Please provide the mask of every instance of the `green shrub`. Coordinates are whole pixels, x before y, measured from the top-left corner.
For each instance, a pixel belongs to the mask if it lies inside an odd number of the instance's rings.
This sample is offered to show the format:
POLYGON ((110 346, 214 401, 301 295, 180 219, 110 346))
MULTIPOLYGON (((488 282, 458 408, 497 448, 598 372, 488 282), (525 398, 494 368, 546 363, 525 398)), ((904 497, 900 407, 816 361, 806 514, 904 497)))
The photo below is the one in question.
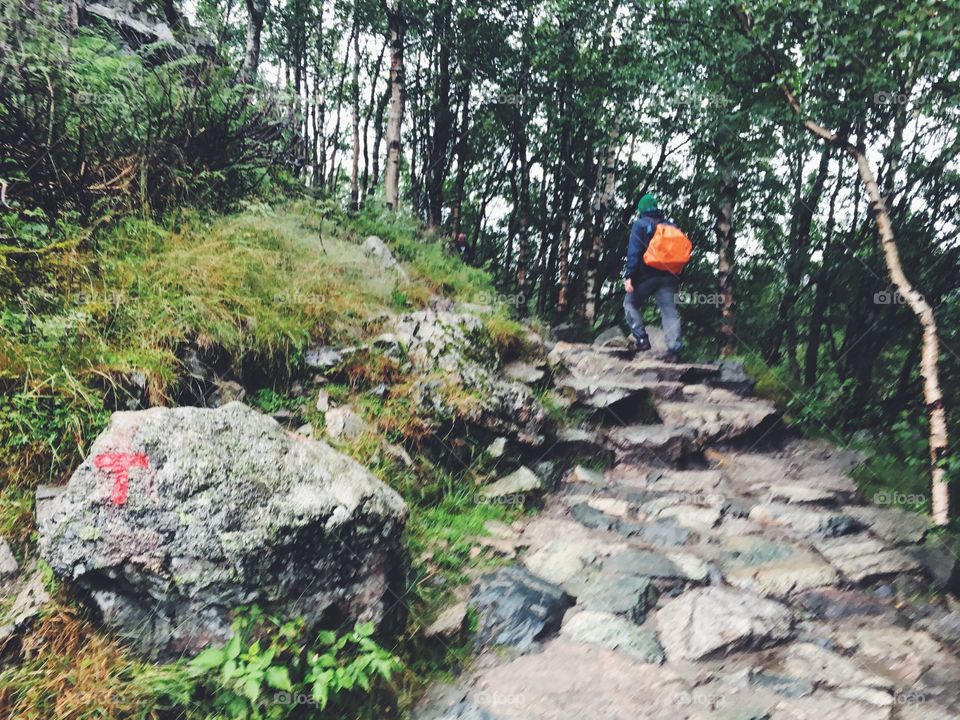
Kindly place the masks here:
POLYGON ((373 623, 358 624, 351 630, 339 636, 331 631, 320 632, 312 641, 304 642, 304 629, 302 620, 283 621, 265 615, 256 607, 239 611, 232 626, 233 636, 224 647, 206 649, 187 664, 187 671, 197 684, 197 694, 202 703, 206 699, 218 715, 235 720, 262 718, 269 720, 314 717, 316 707, 322 712, 330 708, 330 717, 347 717, 346 708, 373 707, 378 694, 402 667, 398 658, 378 645, 373 638, 373 623))

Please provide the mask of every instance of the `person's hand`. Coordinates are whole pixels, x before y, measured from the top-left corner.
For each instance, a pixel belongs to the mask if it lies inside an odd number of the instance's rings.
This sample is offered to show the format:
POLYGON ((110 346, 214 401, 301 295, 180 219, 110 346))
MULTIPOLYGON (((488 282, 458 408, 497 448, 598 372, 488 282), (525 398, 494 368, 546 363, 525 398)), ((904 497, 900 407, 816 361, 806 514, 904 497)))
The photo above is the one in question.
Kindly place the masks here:
POLYGON ((630 278, 626 278, 625 281, 625 289, 628 294, 634 292, 634 289, 632 281, 630 278))

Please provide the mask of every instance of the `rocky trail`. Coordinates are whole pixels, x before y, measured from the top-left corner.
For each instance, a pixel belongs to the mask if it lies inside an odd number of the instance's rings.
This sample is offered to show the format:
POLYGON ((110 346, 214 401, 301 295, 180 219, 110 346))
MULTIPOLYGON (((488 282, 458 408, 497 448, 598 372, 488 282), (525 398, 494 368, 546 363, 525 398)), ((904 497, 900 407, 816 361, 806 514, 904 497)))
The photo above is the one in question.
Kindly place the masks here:
MULTIPOLYGON (((431 688, 414 717, 420 720, 632 720, 636 718, 710 718, 792 720, 935 720, 960 716, 960 663, 953 649, 960 640, 960 612, 945 588, 951 584, 955 560, 942 548, 922 543, 929 529, 923 516, 868 503, 847 475, 859 457, 825 442, 795 439, 782 432, 774 405, 750 395, 750 383, 731 366, 662 363, 643 354, 634 359, 623 358, 623 339, 616 333, 591 346, 560 342, 550 352, 556 390, 592 415, 592 425, 562 431, 550 453, 576 449, 614 460, 605 473, 574 465, 545 497, 543 511, 512 526, 488 526, 499 551, 514 558, 507 567, 479 576, 463 594, 464 603, 442 616, 435 633, 455 631, 467 604, 477 613, 479 656, 456 682, 431 688)), ((531 490, 521 469, 485 496, 493 499, 531 490)))

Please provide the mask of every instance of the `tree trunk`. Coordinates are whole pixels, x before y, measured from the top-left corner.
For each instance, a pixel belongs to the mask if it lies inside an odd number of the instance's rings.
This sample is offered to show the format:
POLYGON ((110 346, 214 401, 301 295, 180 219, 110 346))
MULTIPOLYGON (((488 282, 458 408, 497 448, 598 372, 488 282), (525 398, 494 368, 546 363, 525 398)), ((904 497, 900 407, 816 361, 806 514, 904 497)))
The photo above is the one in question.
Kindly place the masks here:
POLYGON ((452 0, 444 0, 440 12, 440 25, 437 40, 439 47, 437 66, 437 80, 435 92, 435 103, 434 132, 429 148, 429 156, 424 171, 427 196, 428 216, 428 225, 435 228, 440 226, 442 219, 443 197, 443 187, 447 169, 447 153, 453 120, 450 104, 451 74, 450 69, 450 60, 452 0))
POLYGON ((863 146, 854 144, 804 116, 799 101, 784 84, 781 88, 788 103, 803 125, 812 135, 846 152, 855 160, 860 178, 870 202, 885 260, 891 281, 916 317, 922 329, 920 372, 923 382, 924 399, 929 418, 929 454, 931 466, 931 505, 933 522, 940 527, 949 524, 950 508, 949 489, 942 464, 947 455, 948 441, 947 419, 939 378, 939 337, 933 309, 910 282, 903 271, 895 238, 887 209, 863 146))
POLYGON ((390 84, 391 92, 387 131, 386 136, 387 152, 384 184, 387 207, 395 212, 399 206, 399 182, 401 159, 401 131, 405 97, 404 76, 404 53, 405 19, 399 6, 401 0, 387 0, 388 18, 388 28, 390 44, 390 84))
POLYGON ((717 239, 718 265, 718 282, 720 295, 722 300, 721 313, 721 356, 728 357, 736 353, 737 341, 735 330, 734 292, 735 288, 735 254, 734 211, 738 189, 736 172, 728 167, 724 167, 721 172, 720 202, 715 225, 715 231, 717 239))
POLYGON ((248 16, 246 30, 244 59, 240 79, 243 84, 251 84, 255 81, 259 65, 261 49, 261 39, 262 29, 268 5, 267 0, 246 0, 246 5, 248 16))
POLYGON ((353 212, 359 211, 359 168, 360 146, 360 88, 359 84, 360 64, 359 31, 359 13, 355 6, 354 11, 354 20, 353 43, 354 60, 351 89, 353 122, 353 151, 351 167, 350 206, 353 212))
POLYGON ((468 65, 464 73, 461 95, 461 116, 457 148, 458 164, 454 192, 454 202, 452 210, 453 238, 459 237, 461 230, 465 184, 469 160, 469 128, 472 72, 468 65))
MULTIPOLYGON (((831 196, 827 221, 824 233, 824 247, 821 267, 815 278, 816 291, 809 319, 807 343, 804 366, 804 384, 809 387, 815 384, 817 377, 817 369, 821 343, 821 334, 825 316, 829 303, 834 266, 838 260, 833 237, 836 221, 836 203, 843 184, 838 176, 834 191, 831 196)), ((851 232, 855 231, 857 225, 851 226, 851 232)))
POLYGON ((793 206, 790 238, 786 261, 785 288, 777 313, 777 328, 767 355, 767 362, 774 363, 780 358, 784 337, 786 341, 786 354, 791 370, 798 375, 796 325, 794 315, 804 271, 809 260, 809 240, 813 216, 822 196, 828 174, 832 148, 828 146, 823 148, 817 173, 812 186, 806 197, 802 196, 802 170, 804 163, 803 152, 799 154, 798 185, 793 206))
POLYGON ((606 215, 615 190, 615 173, 616 145, 619 135, 619 122, 615 120, 611 129, 608 141, 604 171, 604 185, 594 212, 594 224, 592 242, 587 264, 584 297, 584 311, 583 316, 588 325, 592 325, 595 320, 598 290, 596 286, 600 252, 602 248, 606 215))
POLYGON ((378 171, 378 162, 377 158, 381 136, 382 112, 375 113, 375 104, 377 100, 376 92, 386 46, 386 41, 377 56, 376 63, 370 75, 370 81, 371 85, 369 102, 365 116, 363 135, 364 151, 364 165, 362 177, 362 193, 364 197, 368 196, 371 185, 369 173, 371 157, 368 143, 371 118, 375 116, 377 121, 376 142, 373 151, 373 163, 376 170, 373 180, 373 184, 377 183, 376 171, 378 171))

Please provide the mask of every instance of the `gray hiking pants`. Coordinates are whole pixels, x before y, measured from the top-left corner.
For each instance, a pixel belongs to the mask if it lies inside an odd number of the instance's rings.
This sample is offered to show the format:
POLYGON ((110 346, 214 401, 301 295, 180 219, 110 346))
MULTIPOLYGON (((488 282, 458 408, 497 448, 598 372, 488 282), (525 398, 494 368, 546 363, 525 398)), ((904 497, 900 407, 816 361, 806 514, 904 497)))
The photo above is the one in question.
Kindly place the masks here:
POLYGON ((676 296, 679 284, 674 277, 653 277, 634 284, 634 292, 625 294, 623 305, 628 324, 635 338, 640 339, 646 336, 646 331, 642 317, 642 309, 647 300, 653 296, 659 308, 667 349, 673 352, 679 352, 682 347, 681 324, 676 305, 676 296))

